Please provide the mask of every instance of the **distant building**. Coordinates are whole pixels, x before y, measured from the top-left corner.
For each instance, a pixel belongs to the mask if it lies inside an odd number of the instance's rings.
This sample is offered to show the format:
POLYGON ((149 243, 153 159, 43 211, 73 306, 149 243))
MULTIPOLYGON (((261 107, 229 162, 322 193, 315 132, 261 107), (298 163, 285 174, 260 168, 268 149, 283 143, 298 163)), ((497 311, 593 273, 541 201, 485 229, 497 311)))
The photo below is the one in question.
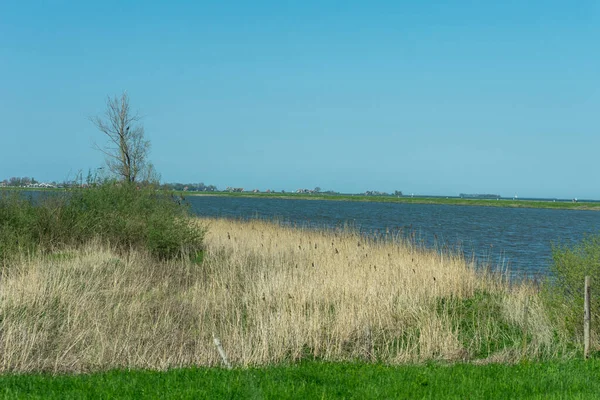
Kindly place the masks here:
MULTIPOLYGON (((31 188, 56 188, 56 186, 52 184, 48 183, 40 182, 42 183, 39 183, 29 184, 24 187, 31 188)), ((85 186, 87 186, 86 184, 85 186)))

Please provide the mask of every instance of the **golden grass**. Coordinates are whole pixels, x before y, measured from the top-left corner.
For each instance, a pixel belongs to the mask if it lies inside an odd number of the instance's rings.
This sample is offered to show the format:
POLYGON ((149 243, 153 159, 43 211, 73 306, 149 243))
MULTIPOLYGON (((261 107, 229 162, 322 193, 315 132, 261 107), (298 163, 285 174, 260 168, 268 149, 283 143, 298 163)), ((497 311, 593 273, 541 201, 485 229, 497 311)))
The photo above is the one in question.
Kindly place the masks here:
POLYGON ((260 221, 243 222, 220 219, 200 220, 208 227, 203 265, 184 261, 160 263, 141 253, 119 254, 99 243, 47 257, 26 257, 3 268, 0 284, 0 371, 24 371, 81 372, 113 368, 142 368, 159 369, 195 365, 222 365, 213 343, 213 334, 219 337, 232 364, 244 366, 293 361, 312 356, 329 360, 376 360, 390 364, 431 360, 473 360, 485 347, 500 341, 507 344, 485 356, 498 361, 509 361, 522 356, 534 357, 554 349, 552 328, 533 288, 525 284, 511 287, 500 277, 477 273, 474 266, 461 256, 422 250, 405 241, 374 242, 351 232, 326 232, 291 228, 260 221), (529 311, 526 319, 523 312, 524 299, 528 297, 529 311), (521 331, 528 335, 524 354, 521 331), (483 299, 482 307, 469 299, 483 299))

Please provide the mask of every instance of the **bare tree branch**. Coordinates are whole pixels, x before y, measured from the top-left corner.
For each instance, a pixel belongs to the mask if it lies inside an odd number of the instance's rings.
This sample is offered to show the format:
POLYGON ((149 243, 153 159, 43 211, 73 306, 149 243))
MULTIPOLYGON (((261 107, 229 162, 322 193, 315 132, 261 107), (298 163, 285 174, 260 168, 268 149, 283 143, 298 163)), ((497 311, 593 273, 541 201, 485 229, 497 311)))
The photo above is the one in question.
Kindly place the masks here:
POLYGON ((94 147, 105 155, 105 160, 107 167, 110 172, 124 181, 131 183, 141 180, 146 180, 157 176, 153 166, 148 160, 148 156, 150 149, 150 142, 144 138, 144 129, 140 122, 142 118, 138 113, 133 114, 130 109, 129 98, 125 91, 120 97, 107 97, 106 104, 106 109, 103 117, 96 116, 88 118, 107 139, 107 144, 101 147, 94 142, 94 147))

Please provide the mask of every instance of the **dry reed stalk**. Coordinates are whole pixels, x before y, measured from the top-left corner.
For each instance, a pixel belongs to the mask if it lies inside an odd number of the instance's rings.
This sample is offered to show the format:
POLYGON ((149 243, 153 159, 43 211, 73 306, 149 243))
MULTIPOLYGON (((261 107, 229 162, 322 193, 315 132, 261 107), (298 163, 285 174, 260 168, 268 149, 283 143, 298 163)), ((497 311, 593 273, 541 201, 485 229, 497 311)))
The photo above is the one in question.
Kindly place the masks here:
MULTIPOLYGON (((406 241, 377 242, 348 231, 328 232, 285 227, 262 221, 243 222, 220 219, 202 220, 208 227, 204 260, 201 266, 186 261, 160 263, 141 253, 119 254, 96 242, 57 256, 26 258, 4 268, 0 285, 0 371, 29 372, 33 371, 80 372, 113 368, 145 368, 158 369, 194 365, 217 366, 222 362, 213 344, 213 333, 219 337, 233 366, 260 365, 312 357, 335 360, 373 359, 388 363, 415 362, 434 359, 466 360, 473 350, 463 339, 452 309, 439 308, 440 299, 465 300, 482 291, 498 295, 507 318, 518 324, 522 319, 522 298, 530 296, 529 322, 537 344, 551 346, 551 328, 531 286, 521 286, 511 289, 499 279, 479 273, 462 256, 422 250, 406 241)), ((494 333, 483 328, 474 334, 473 347, 486 335, 494 333)))

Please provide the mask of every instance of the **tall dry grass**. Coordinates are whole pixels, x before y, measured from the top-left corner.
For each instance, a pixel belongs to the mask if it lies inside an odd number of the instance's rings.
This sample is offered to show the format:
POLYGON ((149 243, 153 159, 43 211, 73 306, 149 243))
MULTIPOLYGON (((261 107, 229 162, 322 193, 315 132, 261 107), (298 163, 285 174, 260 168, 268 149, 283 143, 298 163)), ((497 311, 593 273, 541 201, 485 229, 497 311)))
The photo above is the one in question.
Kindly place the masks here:
POLYGON ((202 220, 207 226, 204 261, 200 265, 181 260, 162 262, 140 252, 118 253, 99 243, 44 257, 23 257, 3 266, 0 287, 0 371, 24 371, 81 372, 114 368, 144 368, 159 369, 195 365, 221 365, 221 361, 213 343, 213 334, 220 338, 232 364, 241 366, 293 361, 308 357, 336 360, 362 359, 390 363, 419 362, 429 360, 479 360, 511 361, 524 356, 535 357, 561 351, 534 288, 526 284, 511 286, 502 277, 483 274, 461 256, 422 250, 406 241, 372 241, 352 232, 327 232, 292 228, 259 221, 242 222, 220 219, 202 220), (526 297, 529 311, 526 318, 523 311, 526 297))

